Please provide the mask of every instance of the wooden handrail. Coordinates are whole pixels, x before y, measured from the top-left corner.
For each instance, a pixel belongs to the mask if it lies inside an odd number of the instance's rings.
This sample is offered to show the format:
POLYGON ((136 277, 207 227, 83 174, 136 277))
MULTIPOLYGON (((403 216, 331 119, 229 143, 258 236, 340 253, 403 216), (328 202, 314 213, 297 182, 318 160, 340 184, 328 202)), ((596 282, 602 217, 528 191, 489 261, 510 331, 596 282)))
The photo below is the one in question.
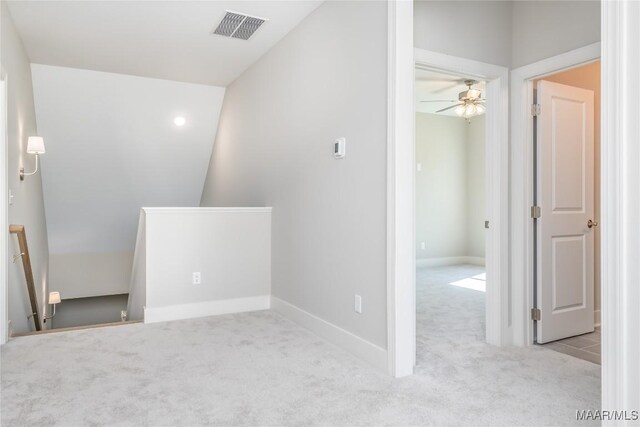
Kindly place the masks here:
POLYGON ((10 225, 9 230, 11 234, 16 234, 17 236, 23 265, 28 292, 36 331, 41 331, 41 326, 38 311, 38 306, 34 283, 32 268, 28 247, 25 228, 24 225, 10 225))

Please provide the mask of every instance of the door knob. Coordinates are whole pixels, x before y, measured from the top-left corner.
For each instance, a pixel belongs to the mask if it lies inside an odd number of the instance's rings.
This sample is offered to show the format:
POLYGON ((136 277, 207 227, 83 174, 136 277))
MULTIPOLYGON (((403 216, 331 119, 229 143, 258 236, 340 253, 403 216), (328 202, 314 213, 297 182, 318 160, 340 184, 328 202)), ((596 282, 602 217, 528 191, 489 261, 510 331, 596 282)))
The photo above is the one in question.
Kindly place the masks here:
POLYGON ((595 226, 597 226, 600 224, 596 221, 592 221, 594 220, 589 219, 587 223, 588 228, 591 228, 595 226))

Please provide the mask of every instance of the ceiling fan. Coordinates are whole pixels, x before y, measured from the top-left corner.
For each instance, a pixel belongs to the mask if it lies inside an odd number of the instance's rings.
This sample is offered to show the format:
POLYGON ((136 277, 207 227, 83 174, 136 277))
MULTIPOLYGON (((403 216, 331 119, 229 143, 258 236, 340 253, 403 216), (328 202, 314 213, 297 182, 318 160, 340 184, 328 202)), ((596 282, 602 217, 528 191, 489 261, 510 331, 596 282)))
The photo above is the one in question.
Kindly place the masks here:
POLYGON ((472 86, 477 83, 475 80, 465 80, 465 85, 467 86, 467 90, 460 92, 457 101, 453 100, 438 100, 420 101, 423 102, 454 102, 457 104, 436 111, 437 114, 454 108, 457 115, 463 117, 469 121, 471 117, 483 114, 486 110, 484 103, 487 101, 481 97, 482 93, 479 89, 473 89, 472 86))

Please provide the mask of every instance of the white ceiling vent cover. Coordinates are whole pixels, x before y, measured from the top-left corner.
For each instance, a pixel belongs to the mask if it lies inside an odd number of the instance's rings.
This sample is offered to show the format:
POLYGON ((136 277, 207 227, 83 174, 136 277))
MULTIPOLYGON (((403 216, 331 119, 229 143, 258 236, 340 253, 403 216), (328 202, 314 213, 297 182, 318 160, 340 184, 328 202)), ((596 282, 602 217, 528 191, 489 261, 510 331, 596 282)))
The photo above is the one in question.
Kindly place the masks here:
POLYGON ((213 34, 245 40, 249 39, 267 19, 247 15, 236 12, 226 11, 226 13, 222 20, 213 32, 213 34))

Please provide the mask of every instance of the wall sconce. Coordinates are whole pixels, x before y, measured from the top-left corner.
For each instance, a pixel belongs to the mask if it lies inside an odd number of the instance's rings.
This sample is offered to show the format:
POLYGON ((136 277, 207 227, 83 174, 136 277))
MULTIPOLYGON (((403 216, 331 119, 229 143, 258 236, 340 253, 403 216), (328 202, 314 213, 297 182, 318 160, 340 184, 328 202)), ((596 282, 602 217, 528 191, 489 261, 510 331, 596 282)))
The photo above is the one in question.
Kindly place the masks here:
POLYGON ((49 294, 49 298, 48 303, 53 306, 53 313, 50 317, 45 315, 43 319, 43 323, 46 323, 47 320, 51 319, 55 316, 56 312, 56 305, 60 303, 61 301, 60 293, 58 292, 50 292, 49 294))
POLYGON ((27 150, 27 154, 35 154, 36 158, 36 167, 34 171, 30 173, 25 173, 24 168, 20 168, 20 180, 23 181, 25 176, 30 176, 36 174, 38 170, 39 155, 45 153, 45 148, 44 141, 42 137, 34 136, 28 137, 27 150))

